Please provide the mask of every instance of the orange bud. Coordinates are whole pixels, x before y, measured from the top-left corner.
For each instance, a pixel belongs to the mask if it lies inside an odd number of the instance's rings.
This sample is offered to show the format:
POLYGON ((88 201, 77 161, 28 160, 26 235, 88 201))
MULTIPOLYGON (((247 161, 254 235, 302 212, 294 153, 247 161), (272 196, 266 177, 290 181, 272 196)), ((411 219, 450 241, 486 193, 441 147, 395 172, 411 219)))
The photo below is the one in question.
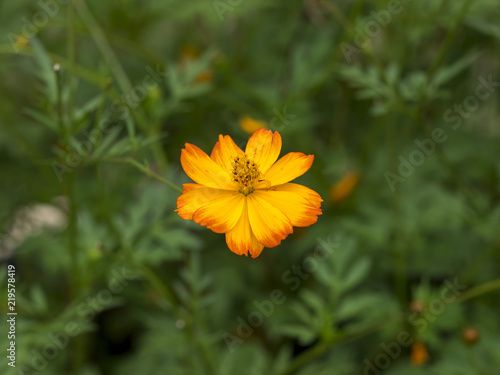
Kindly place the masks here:
POLYGON ((411 302, 410 306, 410 310, 415 313, 420 314, 424 311, 425 307, 424 303, 421 301, 415 300, 411 302))
POLYGON ((472 327, 468 327, 463 331, 462 336, 464 342, 468 345, 473 345, 478 341, 480 336, 478 331, 476 328, 472 327))
POLYGON ((340 181, 333 186, 330 191, 330 197, 333 202, 336 203, 341 201, 348 197, 351 194, 358 183, 360 177, 357 171, 352 170, 343 175, 340 181))
POLYGON ((425 344, 419 341, 415 341, 412 345, 411 350, 411 354, 410 359, 411 363, 415 365, 420 366, 424 364, 428 361, 429 358, 427 350, 425 344))

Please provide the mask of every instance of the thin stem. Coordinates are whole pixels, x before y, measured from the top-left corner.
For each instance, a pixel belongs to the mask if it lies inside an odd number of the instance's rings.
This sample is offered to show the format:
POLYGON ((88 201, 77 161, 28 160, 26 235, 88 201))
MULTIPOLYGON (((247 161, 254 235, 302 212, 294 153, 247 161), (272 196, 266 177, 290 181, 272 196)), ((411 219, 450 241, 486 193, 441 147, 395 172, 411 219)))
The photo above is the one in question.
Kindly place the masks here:
POLYGON ((89 31, 101 53, 110 66, 117 80, 117 82, 123 92, 132 92, 132 85, 129 80, 114 52, 110 46, 100 26, 88 8, 86 2, 81 0, 75 0, 74 4, 80 16, 86 25, 89 31))
MULTIPOLYGON (((327 0, 321 0, 321 4, 325 6, 336 20, 337 20, 347 33, 347 35, 355 35, 354 26, 349 19, 348 20, 337 5, 331 1, 327 0)), ((378 57, 374 54, 370 43, 365 43, 358 46, 366 55, 378 70, 381 72, 383 71, 381 62, 379 61, 378 57)))
POLYGON ((307 351, 295 358, 285 370, 281 375, 289 375, 293 373, 304 365, 308 363, 315 358, 321 355, 329 348, 333 341, 320 341, 320 342, 307 351))
MULTIPOLYGON (((72 1, 68 3, 67 10, 67 46, 68 64, 71 68, 67 76, 68 98, 66 105, 67 122, 65 125, 61 117, 62 128, 65 140, 68 143, 73 132, 74 120, 73 116, 74 110, 75 91, 74 80, 72 72, 74 69, 76 57, 75 52, 74 10, 72 1)), ((77 207, 75 193, 75 173, 71 173, 68 177, 67 188, 67 192, 69 200, 69 222, 68 226, 69 240, 69 249, 71 258, 72 298, 73 300, 77 298, 80 290, 81 272, 78 259, 77 226, 77 207)), ((84 363, 85 351, 85 344, 83 336, 77 336, 74 342, 73 373, 79 373, 84 363)), ((61 95, 58 95, 58 106, 62 107, 62 100, 61 95)))
MULTIPOLYGON (((101 53, 109 65, 117 81, 117 83, 123 93, 128 94, 132 92, 134 88, 124 70, 111 46, 108 41, 101 27, 88 8, 86 2, 82 0, 75 0, 75 4, 80 16, 86 25, 89 31, 101 53)), ((159 166, 160 170, 165 171, 167 166, 167 160, 163 151, 159 144, 156 143, 152 145, 152 151, 159 166)), ((150 126, 140 110, 133 112, 134 117, 145 133, 150 135, 154 135, 155 128, 150 126)))
POLYGON ((94 129, 99 130, 101 130, 101 120, 103 116, 104 111, 106 102, 108 97, 108 92, 111 88, 113 83, 113 79, 109 78, 108 83, 104 89, 104 91, 102 94, 101 102, 100 103, 96 114, 94 126, 94 129))
POLYGON ((178 302, 174 294, 156 274, 153 270, 146 266, 133 261, 132 262, 132 266, 140 271, 148 280, 161 294, 166 301, 167 301, 174 312, 175 315, 179 316, 177 309, 178 302))
POLYGON ((361 332, 344 336, 337 336, 330 339, 320 341, 308 350, 296 357, 280 375, 290 375, 307 363, 325 353, 331 346, 352 341, 373 333, 389 325, 399 322, 404 318, 404 314, 400 314, 392 319, 388 319, 373 325, 361 332))
MULTIPOLYGON (((69 2, 67 9, 67 20, 68 18, 67 27, 68 32, 67 45, 67 50, 69 65, 72 71, 74 70, 75 60, 76 62, 75 51, 75 42, 74 19, 74 11, 73 2, 69 2)), ((68 76, 68 86, 69 92, 67 104, 67 110, 68 122, 66 130, 67 142, 69 139, 70 134, 72 134, 73 126, 74 100, 75 97, 74 92, 74 80, 71 72, 68 76)))
POLYGON ((469 289, 463 293, 457 298, 456 302, 462 302, 479 296, 490 292, 500 288, 500 278, 488 282, 480 285, 473 288, 469 289))
POLYGON ((58 122, 60 134, 62 134, 64 139, 67 139, 66 131, 64 121, 63 113, 62 92, 61 69, 59 64, 55 64, 53 68, 56 76, 56 82, 57 96, 56 101, 58 122))
MULTIPOLYGON (((427 83, 430 83, 435 73, 444 60, 444 59, 450 48, 457 30, 460 24, 467 13, 472 3, 472 0, 466 0, 463 4, 462 8, 458 13, 457 17, 452 27, 448 31, 446 35, 445 39, 437 56, 432 63, 427 73, 427 83)), ((443 4, 447 2, 444 0, 443 4)))
MULTIPOLYGON (((71 261, 71 276, 72 280, 71 289, 71 299, 74 300, 78 298, 80 287, 80 277, 81 273, 78 258, 77 229, 77 210, 74 185, 75 173, 70 173, 67 179, 67 192, 69 200, 69 204, 68 245, 71 261)), ((75 348, 73 360, 73 373, 79 373, 84 361, 85 344, 82 336, 75 337, 74 346, 75 348)))
POLYGON ((162 177, 154 172, 148 167, 146 167, 134 159, 130 158, 110 158, 108 159, 102 159, 102 161, 105 161, 121 163, 130 164, 144 173, 149 177, 153 178, 159 181, 177 191, 182 193, 182 188, 181 188, 170 181, 162 177))

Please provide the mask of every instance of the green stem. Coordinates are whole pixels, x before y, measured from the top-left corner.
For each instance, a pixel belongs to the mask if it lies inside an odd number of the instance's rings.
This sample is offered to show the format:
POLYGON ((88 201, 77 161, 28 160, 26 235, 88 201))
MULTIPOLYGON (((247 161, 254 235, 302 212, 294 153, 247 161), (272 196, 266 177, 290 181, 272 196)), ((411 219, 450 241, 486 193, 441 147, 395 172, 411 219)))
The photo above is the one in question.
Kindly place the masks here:
MULTIPOLYGON (((76 59, 75 54, 75 42, 74 19, 74 10, 73 3, 69 2, 67 9, 67 17, 68 21, 67 24, 68 35, 67 42, 67 50, 69 65, 72 71, 74 69, 76 59)), ((68 83, 69 93, 68 97, 67 106, 68 125, 66 128, 67 131, 66 134, 69 139, 69 135, 73 133, 73 124, 74 102, 75 95, 74 92, 74 80, 71 72, 68 76, 68 83)))
POLYGON ((327 340, 320 341, 308 350, 296 357, 280 375, 291 375, 300 368, 327 351, 331 346, 356 340, 370 334, 378 331, 389 325, 399 322, 404 318, 405 314, 401 314, 393 318, 385 320, 369 327, 361 332, 344 336, 337 336, 327 340))
MULTIPOLYGON (((77 209, 75 193, 75 173, 71 173, 68 177, 68 195, 70 208, 69 209, 69 248, 71 257, 72 297, 72 301, 77 298, 80 290, 81 272, 78 259, 77 226, 77 209)), ((71 72, 74 68, 76 59, 75 50, 74 13, 73 3, 69 2, 67 9, 67 36, 67 46, 68 64, 70 68, 67 80, 69 93, 66 105, 67 122, 63 127, 63 132, 66 143, 69 139, 73 132, 74 120, 73 121, 75 93, 75 89, 73 76, 71 72)), ((85 344, 83 336, 77 336, 74 342, 73 373, 79 373, 84 364, 85 352, 85 344)), ((58 100, 63 101, 60 95, 58 100)), ((57 105, 62 106, 62 101, 57 105)))
MULTIPOLYGON (((350 20, 344 15, 340 9, 337 4, 329 0, 321 0, 321 4, 322 4, 327 8, 334 18, 338 21, 345 31, 347 35, 352 36, 356 34, 354 26, 350 20)), ((368 43, 357 46, 362 50, 372 63, 376 67, 381 74, 383 71, 382 65, 378 58, 374 53, 371 47, 371 43, 368 43)))
MULTIPOLYGON (((428 71, 427 76, 427 83, 429 84, 432 80, 435 73, 444 60, 444 59, 450 48, 457 30, 464 17, 465 17, 472 3, 472 0, 466 0, 463 5, 457 16, 453 25, 448 31, 446 35, 445 39, 437 56, 432 63, 428 71)), ((445 6, 441 7, 444 11, 445 6)), ((447 2, 444 0, 443 4, 447 2)))
POLYGON ((102 159, 102 161, 106 161, 113 162, 129 164, 133 166, 144 173, 149 177, 153 178, 159 181, 177 191, 181 193, 183 192, 183 189, 152 171, 149 167, 146 167, 134 159, 130 158, 111 158, 107 159, 102 159))
POLYGON ((281 375, 290 375, 307 363, 323 354, 330 346, 334 341, 321 341, 315 345, 310 349, 305 352, 294 359, 281 375))
POLYGON ((179 316, 179 312, 177 310, 177 306, 178 302, 174 294, 156 274, 153 270, 146 266, 138 263, 132 260, 131 266, 135 268, 141 272, 146 278, 158 291, 169 304, 171 308, 175 315, 179 316))
MULTIPOLYGON (((78 257, 79 257, 77 239, 77 209, 74 189, 75 185, 74 181, 75 177, 75 173, 70 173, 67 179, 67 192, 69 200, 69 216, 68 231, 69 241, 68 245, 71 259, 71 276, 72 280, 71 287, 71 299, 73 300, 77 299, 80 289, 81 272, 78 257)), ((76 336, 74 342, 73 373, 79 373, 84 363, 85 344, 82 336, 76 336)))
POLYGON ((118 84, 123 92, 131 92, 133 88, 127 76, 115 54, 108 42, 100 26, 88 8, 86 2, 82 0, 75 0, 74 4, 80 16, 86 25, 89 31, 101 53, 110 66, 117 80, 118 84))
POLYGON ((66 141, 68 137, 65 126, 64 121, 63 111, 62 94, 61 69, 59 64, 54 64, 54 69, 56 77, 57 101, 56 106, 57 104, 57 113, 59 129, 60 133, 66 141))
POLYGON ((500 289, 500 278, 488 282, 480 285, 469 289, 463 293, 457 298, 456 302, 462 302, 479 296, 490 292, 495 290, 500 289))
MULTIPOLYGON (((109 65, 114 75, 123 94, 128 94, 132 92, 134 88, 109 43, 101 27, 88 8, 86 2, 82 0, 75 0, 75 4, 80 16, 86 25, 90 33, 101 53, 109 65)), ((150 136, 154 135, 155 129, 151 127, 141 111, 139 109, 133 111, 133 115, 144 132, 150 136)), ((165 171, 167 166, 167 160, 163 151, 159 144, 155 142, 152 146, 153 153, 161 171, 165 171)))
MULTIPOLYGON (((353 341, 375 332, 387 326, 401 321, 405 317, 404 313, 392 319, 390 319, 372 326, 362 332, 342 337, 339 339, 324 340, 319 342, 310 349, 296 357, 280 375, 290 375, 307 363, 320 356, 333 345, 353 341)), ((459 303, 499 289, 500 289, 500 278, 499 278, 470 289, 460 295, 454 303, 459 303)))
POLYGON ((102 98, 97 111, 95 119, 94 128, 95 129, 99 131, 101 131, 102 118, 104 113, 105 106, 109 93, 107 92, 111 89, 113 82, 114 81, 110 78, 108 81, 108 83, 104 89, 104 91, 102 94, 102 98))

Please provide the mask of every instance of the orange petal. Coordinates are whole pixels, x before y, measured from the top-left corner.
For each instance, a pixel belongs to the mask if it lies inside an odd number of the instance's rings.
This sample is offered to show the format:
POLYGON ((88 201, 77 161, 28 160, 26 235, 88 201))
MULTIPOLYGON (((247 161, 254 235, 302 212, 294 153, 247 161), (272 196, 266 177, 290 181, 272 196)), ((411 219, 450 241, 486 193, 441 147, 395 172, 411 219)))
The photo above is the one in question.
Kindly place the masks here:
POLYGON ((236 225, 242 214, 244 199, 244 195, 236 191, 223 191, 218 199, 213 199, 209 202, 196 210, 192 217, 195 222, 207 227, 217 233, 225 233, 231 230, 236 225))
POLYGON ((319 194, 313 190, 309 188, 299 184, 293 183, 287 183, 285 184, 275 186, 271 189, 279 191, 288 191, 293 192, 305 198, 315 207, 320 208, 323 200, 319 194))
POLYGON ((282 142, 280 134, 277 132, 272 132, 271 130, 259 129, 251 136, 247 144, 245 151, 248 157, 258 164, 261 173, 265 173, 278 158, 281 150, 282 142))
POLYGON ((214 147, 211 154, 210 158, 230 173, 233 171, 232 163, 237 156, 243 155, 243 151, 236 145, 230 136, 219 135, 219 140, 214 147))
POLYGON ((257 190, 252 194, 266 201, 286 215, 293 226, 300 227, 306 227, 316 223, 318 216, 322 213, 320 209, 316 207, 308 200, 303 196, 294 192, 282 190, 276 190, 272 188, 268 190, 257 190))
POLYGON ((184 170, 189 177, 198 183, 208 187, 229 190, 236 190, 237 188, 231 179, 230 174, 219 165, 214 162, 208 155, 196 146, 186 143, 186 148, 182 149, 181 158, 181 163, 184 170))
POLYGON ((178 212, 179 216, 187 220, 191 220, 196 210, 212 201, 225 196, 229 192, 226 190, 217 189, 206 187, 207 186, 191 183, 183 184, 183 193, 177 200, 177 209, 174 211, 178 212))
POLYGON ((253 193, 247 196, 248 202, 248 215, 252 231, 259 242, 265 246, 270 248, 279 245, 282 239, 285 239, 289 234, 293 232, 293 228, 289 218, 278 209, 268 202, 260 197, 256 194, 253 193))
POLYGON ((256 238, 252 231, 248 217, 247 198, 243 199, 245 200, 242 214, 238 222, 233 229, 226 233, 226 243, 231 251, 239 255, 244 255, 248 256, 249 251, 253 259, 254 258, 258 257, 262 251, 264 247, 256 238))
MULTIPOLYGON (((291 152, 282 157, 274 164, 273 164, 265 174, 265 178, 270 186, 274 186, 284 184, 304 174, 311 166, 314 159, 314 155, 308 155, 298 152, 291 152)), ((259 186, 255 186, 258 188, 265 187, 264 182, 259 186)))

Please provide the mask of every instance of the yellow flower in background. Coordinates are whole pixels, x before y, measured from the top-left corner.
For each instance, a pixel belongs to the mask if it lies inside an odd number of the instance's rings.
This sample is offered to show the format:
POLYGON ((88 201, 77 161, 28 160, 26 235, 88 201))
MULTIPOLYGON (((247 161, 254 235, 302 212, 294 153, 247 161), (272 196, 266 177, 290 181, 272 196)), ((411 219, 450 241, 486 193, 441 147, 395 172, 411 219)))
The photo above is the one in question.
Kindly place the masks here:
POLYGON ((236 254, 256 257, 260 255, 264 247, 276 247, 293 231, 293 227, 306 227, 315 223, 322 212, 320 208, 322 200, 318 193, 304 186, 289 182, 303 174, 311 167, 314 156, 296 152, 289 153, 277 160, 281 150, 282 141, 279 133, 259 128, 250 138, 244 152, 234 143, 230 136, 219 135, 219 139, 210 156, 194 145, 187 143, 181 154, 181 164, 187 175, 197 183, 183 184, 183 193, 177 200, 177 213, 183 218, 207 227, 217 233, 225 233, 227 246, 236 254))
POLYGON ((424 364, 428 361, 429 355, 428 357, 428 352, 426 347, 425 344, 419 341, 416 341, 412 344, 411 349, 411 354, 410 359, 411 363, 415 365, 420 366, 424 364))
POLYGON ((342 201, 346 198, 351 194, 358 183, 360 177, 357 171, 351 170, 346 173, 341 179, 340 181, 333 186, 330 191, 330 196, 331 200, 335 203, 342 201))
POLYGON ((267 124, 264 122, 255 120, 250 117, 246 116, 242 116, 239 121, 239 124, 242 130, 249 134, 252 134, 258 130, 262 128, 267 128, 267 124))

